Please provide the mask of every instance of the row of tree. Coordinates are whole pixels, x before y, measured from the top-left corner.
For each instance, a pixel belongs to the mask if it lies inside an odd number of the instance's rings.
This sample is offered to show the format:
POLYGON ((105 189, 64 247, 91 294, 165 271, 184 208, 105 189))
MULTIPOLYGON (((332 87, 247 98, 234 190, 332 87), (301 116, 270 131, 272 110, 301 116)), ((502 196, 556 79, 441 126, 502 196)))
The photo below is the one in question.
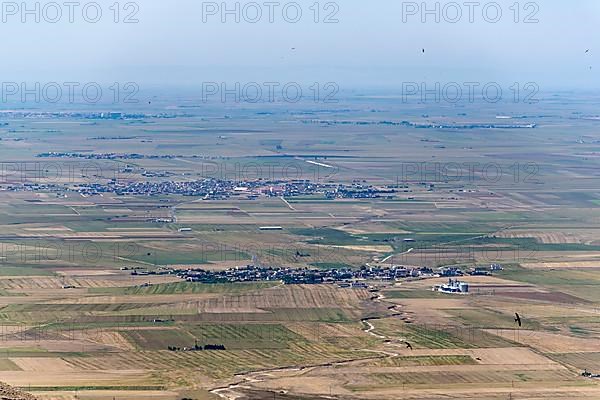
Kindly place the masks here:
POLYGON ((183 347, 183 348, 175 346, 168 346, 168 350, 171 351, 179 351, 177 352, 186 351, 201 351, 205 350, 212 351, 219 350, 217 351, 222 351, 226 350, 225 346, 221 344, 207 344, 203 346, 201 345, 196 344, 195 346, 189 348, 187 347, 183 347))

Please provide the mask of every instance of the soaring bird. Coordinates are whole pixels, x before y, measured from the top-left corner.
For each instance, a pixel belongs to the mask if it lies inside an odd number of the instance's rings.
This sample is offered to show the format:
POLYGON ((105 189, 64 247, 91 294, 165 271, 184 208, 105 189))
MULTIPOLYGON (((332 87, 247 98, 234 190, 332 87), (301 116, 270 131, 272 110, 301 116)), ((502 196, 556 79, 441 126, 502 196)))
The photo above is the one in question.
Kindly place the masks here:
POLYGON ((522 325, 522 322, 520 317, 518 313, 515 313, 515 322, 518 323, 519 327, 523 326, 522 325))
POLYGON ((586 49, 585 53, 589 53, 591 51, 588 49, 586 49))
POLYGON ((413 350, 413 349, 412 345, 408 342, 405 342, 407 350, 408 349, 413 350))

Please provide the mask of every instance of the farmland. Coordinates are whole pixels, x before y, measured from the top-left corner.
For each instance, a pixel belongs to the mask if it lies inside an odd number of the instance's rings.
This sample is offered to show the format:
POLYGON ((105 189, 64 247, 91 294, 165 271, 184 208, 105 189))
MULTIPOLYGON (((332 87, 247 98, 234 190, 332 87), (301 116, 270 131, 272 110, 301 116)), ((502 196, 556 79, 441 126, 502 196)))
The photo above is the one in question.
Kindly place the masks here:
POLYGON ((195 109, 157 100, 134 117, 121 119, 11 115, 0 129, 2 165, 0 205, 0 381, 28 390, 41 399, 211 399, 244 397, 248 399, 445 399, 594 399, 600 397, 599 381, 580 377, 581 371, 599 366, 600 308, 600 195, 597 120, 583 118, 596 110, 591 102, 565 108, 551 101, 536 105, 499 104, 503 113, 536 125, 536 129, 464 128, 470 124, 494 123, 499 111, 487 105, 462 104, 451 107, 402 104, 388 99, 351 96, 333 109, 314 110, 314 103, 265 110, 257 106, 195 109), (467 296, 432 293, 431 287, 448 280, 434 277, 370 281, 354 287, 335 283, 288 285, 278 282, 199 283, 182 279, 168 271, 202 269, 216 272, 247 265, 320 270, 396 265, 418 268, 456 266, 465 269, 496 263, 505 267, 489 276, 461 276, 471 287, 467 296), (198 182, 234 189, 226 193, 180 193, 176 191, 116 193, 104 189, 118 184, 133 185, 140 191, 168 187, 167 181, 183 186, 198 182), (520 328, 513 319, 516 312, 523 318, 520 328), (420 129, 402 120, 430 126, 420 129))

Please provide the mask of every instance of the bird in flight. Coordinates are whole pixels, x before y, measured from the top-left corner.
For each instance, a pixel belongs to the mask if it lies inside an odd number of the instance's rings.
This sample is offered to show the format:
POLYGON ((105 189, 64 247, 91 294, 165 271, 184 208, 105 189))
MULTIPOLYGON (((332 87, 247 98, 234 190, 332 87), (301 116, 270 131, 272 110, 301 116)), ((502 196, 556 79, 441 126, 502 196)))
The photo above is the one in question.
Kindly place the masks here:
POLYGON ((423 47, 422 52, 423 53, 425 53, 425 49, 423 47))
POLYGON ((586 54, 590 52, 590 49, 586 49, 585 54, 586 52, 586 54))
POLYGON ((407 350, 408 349, 413 350, 413 349, 412 345, 408 342, 405 342, 407 350))
POLYGON ((521 317, 520 317, 518 313, 515 313, 515 322, 518 323, 519 327, 523 326, 522 325, 521 317))

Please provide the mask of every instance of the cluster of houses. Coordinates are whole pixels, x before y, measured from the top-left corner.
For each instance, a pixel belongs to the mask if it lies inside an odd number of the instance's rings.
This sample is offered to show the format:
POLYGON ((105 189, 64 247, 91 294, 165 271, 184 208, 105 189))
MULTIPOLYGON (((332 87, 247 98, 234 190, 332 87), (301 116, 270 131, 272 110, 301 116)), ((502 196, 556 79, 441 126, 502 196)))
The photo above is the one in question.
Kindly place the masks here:
MULTIPOLYGON (((283 267, 271 267, 248 265, 241 267, 237 267, 219 271, 199 269, 161 269, 160 274, 173 274, 189 282, 204 283, 224 283, 247 282, 276 281, 288 284, 337 284, 342 287, 367 288, 366 281, 396 281, 409 278, 428 278, 458 276, 464 275, 458 268, 442 268, 437 272, 427 267, 383 266, 364 266, 358 269, 344 268, 321 269, 313 268, 298 269, 283 267)), ((483 268, 477 268, 468 272, 472 275, 482 275, 483 268)), ((494 266, 495 270, 502 266, 494 266)), ((135 274, 140 274, 134 270, 135 274)), ((489 268, 485 272, 489 272, 489 268)))
POLYGON ((177 270, 173 272, 178 276, 190 282, 207 283, 272 281, 280 281, 286 284, 339 284, 343 287, 366 287, 365 281, 373 280, 382 281, 394 281, 402 278, 419 277, 435 277, 436 275, 432 269, 424 267, 418 268, 408 268, 400 266, 383 267, 365 266, 359 269, 344 268, 336 269, 301 269, 274 267, 262 267, 249 265, 244 267, 238 267, 220 271, 211 271, 200 269, 177 270))
MULTIPOLYGON (((164 195, 177 195, 203 197, 208 200, 226 200, 234 197, 244 200, 253 200, 263 197, 290 197, 320 195, 327 199, 356 199, 379 198, 393 198, 398 191, 393 185, 379 187, 360 182, 345 183, 327 182, 313 182, 307 179, 242 179, 242 171, 235 172, 238 179, 221 179, 213 177, 192 180, 184 178, 179 180, 170 178, 180 174, 170 171, 151 171, 143 169, 140 172, 141 177, 154 179, 147 181, 119 180, 115 178, 104 181, 87 182, 76 185, 59 185, 55 184, 41 185, 38 181, 31 184, 12 185, 8 189, 14 191, 35 191, 76 192, 85 196, 92 196, 108 193, 119 195, 155 196, 164 195)), ((146 155, 135 153, 124 154, 116 153, 95 153, 49 152, 36 155, 42 158, 76 158, 102 160, 170 159, 185 156, 167 155, 146 155)), ((134 168, 128 165, 122 172, 133 176, 134 168)), ((39 171, 40 176, 31 176, 39 180, 46 177, 39 171)))
POLYGON ((74 189, 79 193, 85 195, 97 195, 103 193, 113 193, 119 195, 139 195, 148 196, 169 195, 198 196, 216 200, 229 198, 235 191, 235 183, 217 179, 207 178, 207 179, 191 181, 170 181, 148 182, 135 182, 131 183, 118 181, 114 179, 107 183, 88 183, 79 185, 74 189))
POLYGON ((380 198, 384 197, 393 198, 396 193, 395 189, 385 187, 381 188, 369 185, 328 183, 314 183, 308 180, 273 181, 265 180, 246 180, 242 182, 212 178, 206 178, 201 180, 185 181, 168 180, 152 182, 124 182, 113 179, 107 183, 87 183, 76 186, 74 190, 85 195, 97 195, 103 193, 114 193, 118 195, 141 195, 145 196, 162 195, 175 195, 203 197, 212 200, 224 200, 234 197, 250 200, 254 200, 260 197, 292 197, 321 194, 328 199, 349 199, 380 198))
POLYGON ((472 268, 465 272, 458 267, 452 266, 443 267, 439 268, 439 276, 444 277, 454 277, 467 275, 474 276, 489 276, 493 274, 493 272, 498 272, 503 270, 502 265, 498 264, 492 264, 489 266, 481 266, 472 268))

